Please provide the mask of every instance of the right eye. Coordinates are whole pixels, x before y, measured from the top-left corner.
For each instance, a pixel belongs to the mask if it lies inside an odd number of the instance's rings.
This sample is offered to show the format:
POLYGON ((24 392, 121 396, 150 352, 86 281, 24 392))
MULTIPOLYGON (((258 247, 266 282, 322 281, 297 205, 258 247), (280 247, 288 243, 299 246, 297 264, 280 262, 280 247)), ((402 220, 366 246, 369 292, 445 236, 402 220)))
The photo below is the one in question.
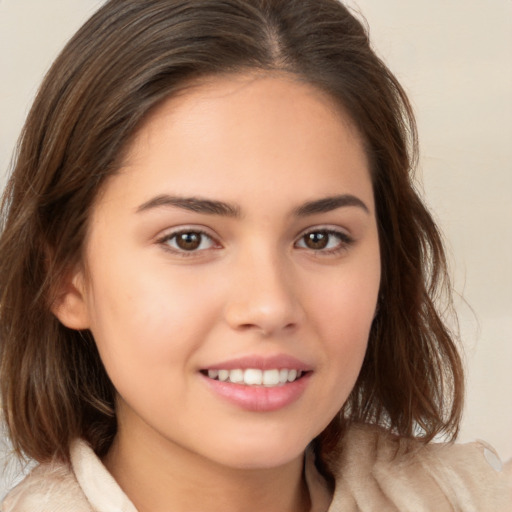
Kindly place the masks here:
POLYGON ((206 250, 215 247, 215 242, 211 237, 202 231, 194 230, 183 230, 171 233, 162 238, 159 243, 163 244, 173 251, 183 253, 191 253, 206 250))

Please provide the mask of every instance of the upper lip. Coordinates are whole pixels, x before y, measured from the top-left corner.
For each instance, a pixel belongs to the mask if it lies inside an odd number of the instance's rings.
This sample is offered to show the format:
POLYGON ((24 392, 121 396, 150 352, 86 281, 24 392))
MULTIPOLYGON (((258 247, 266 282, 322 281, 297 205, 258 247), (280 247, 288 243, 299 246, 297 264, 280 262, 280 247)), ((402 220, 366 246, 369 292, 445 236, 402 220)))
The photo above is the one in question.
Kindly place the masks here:
POLYGON ((280 354, 271 356, 250 355, 232 359, 213 364, 202 369, 205 370, 218 370, 223 369, 227 370, 242 369, 259 369, 263 370, 278 369, 294 369, 304 371, 304 372, 313 370, 311 366, 295 357, 285 354, 280 354))

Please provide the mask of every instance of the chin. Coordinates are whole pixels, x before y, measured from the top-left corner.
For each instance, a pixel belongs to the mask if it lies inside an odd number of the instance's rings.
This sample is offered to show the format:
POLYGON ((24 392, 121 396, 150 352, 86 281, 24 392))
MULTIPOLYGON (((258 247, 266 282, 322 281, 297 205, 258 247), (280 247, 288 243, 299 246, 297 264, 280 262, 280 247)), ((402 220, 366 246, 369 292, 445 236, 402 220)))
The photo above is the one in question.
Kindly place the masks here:
MULTIPOLYGON (((265 436, 261 436, 255 439, 248 439, 244 437, 236 439, 232 438, 224 449, 216 450, 217 453, 215 457, 222 465, 239 469, 253 470, 260 469, 268 469, 280 467, 289 464, 302 456, 312 438, 307 437, 303 438, 290 438, 290 436, 279 436, 273 437, 269 435, 265 436)), ((220 442, 217 446, 217 449, 221 446, 220 442)))

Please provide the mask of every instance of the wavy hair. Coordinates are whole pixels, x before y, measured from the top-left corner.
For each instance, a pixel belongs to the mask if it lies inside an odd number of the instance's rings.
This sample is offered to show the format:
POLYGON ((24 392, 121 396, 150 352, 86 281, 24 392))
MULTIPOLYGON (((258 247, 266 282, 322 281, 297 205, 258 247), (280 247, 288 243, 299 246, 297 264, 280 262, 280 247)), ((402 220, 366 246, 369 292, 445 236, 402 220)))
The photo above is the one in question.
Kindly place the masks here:
POLYGON ((116 172, 120 157, 141 121, 153 107, 202 77, 256 70, 289 72, 327 93, 343 107, 361 134, 369 160, 377 211, 382 273, 378 311, 372 327, 366 356, 357 383, 342 411, 319 437, 315 447, 324 458, 350 422, 374 423, 402 436, 431 440, 438 433, 457 434, 463 399, 463 371, 456 344, 435 306, 443 290, 450 297, 442 241, 436 225, 415 190, 413 180, 417 149, 416 127, 410 104, 400 84, 370 47, 369 37, 362 23, 338 0, 109 0, 70 40, 44 79, 20 137, 11 176, 3 197, 0 248, 0 344, 1 400, 5 422, 16 453, 42 461, 55 457, 68 459, 70 441, 77 436, 85 438, 99 455, 106 453, 116 432, 115 391, 103 367, 90 332, 68 330, 50 313, 59 285, 71 268, 80 262, 92 204, 106 179, 116 172))

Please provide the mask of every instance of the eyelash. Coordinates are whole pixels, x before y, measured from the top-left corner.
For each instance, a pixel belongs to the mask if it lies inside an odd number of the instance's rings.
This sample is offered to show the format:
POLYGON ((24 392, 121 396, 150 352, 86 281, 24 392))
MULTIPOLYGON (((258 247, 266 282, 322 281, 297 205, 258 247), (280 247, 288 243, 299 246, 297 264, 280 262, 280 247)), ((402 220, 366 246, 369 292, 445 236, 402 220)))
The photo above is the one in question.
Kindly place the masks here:
MULTIPOLYGON (((298 239, 294 244, 294 247, 309 251, 319 256, 325 256, 336 255, 346 250, 354 243, 354 239, 342 231, 326 228, 315 228, 302 233, 298 239), (306 246, 299 247, 299 243, 308 236, 320 234, 329 236, 328 245, 332 236, 340 240, 336 247, 327 249, 323 248, 317 249, 313 249, 306 246)), ((168 234, 157 240, 157 243, 161 244, 165 250, 182 257, 192 257, 203 251, 213 248, 218 248, 220 247, 211 235, 200 229, 182 229, 168 234), (170 242, 177 239, 181 235, 195 235, 200 236, 199 247, 195 249, 189 250, 177 247, 171 247, 170 242), (203 243, 205 238, 210 240, 212 247, 200 249, 200 247, 203 243)))
MULTIPOLYGON (((322 234, 320 235, 326 235, 330 238, 333 237, 337 238, 339 242, 336 247, 326 249, 322 248, 317 250, 306 247, 299 247, 302 249, 312 251, 315 255, 322 256, 327 256, 336 255, 348 249, 354 243, 354 239, 344 232, 328 228, 315 228, 302 233, 295 245, 296 247, 300 241, 304 241, 307 236, 322 234)), ((326 243, 329 244, 330 240, 326 243)))
POLYGON ((201 229, 193 228, 195 229, 183 229, 167 234, 158 240, 156 241, 163 246, 165 250, 182 257, 192 257, 205 250, 210 249, 210 246, 206 249, 200 249, 188 250, 177 247, 171 247, 169 243, 181 235, 198 235, 200 238, 200 245, 202 245, 205 238, 210 240, 214 248, 217 245, 213 237, 201 229))

